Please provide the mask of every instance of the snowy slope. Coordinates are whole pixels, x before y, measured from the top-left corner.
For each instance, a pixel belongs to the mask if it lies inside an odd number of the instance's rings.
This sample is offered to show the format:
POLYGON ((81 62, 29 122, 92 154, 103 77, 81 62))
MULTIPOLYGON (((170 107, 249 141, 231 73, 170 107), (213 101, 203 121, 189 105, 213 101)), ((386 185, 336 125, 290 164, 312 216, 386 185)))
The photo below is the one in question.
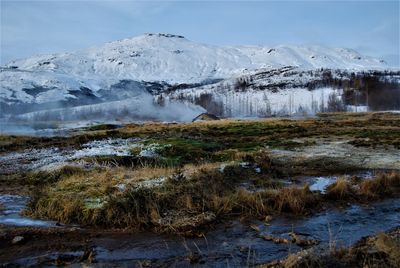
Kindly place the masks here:
MULTIPOLYGON (((129 79, 139 81, 165 81, 172 84, 179 83, 191 83, 200 82, 207 79, 226 78, 239 74, 246 70, 252 70, 262 68, 279 68, 285 66, 297 66, 303 69, 327 68, 338 69, 384 69, 388 66, 381 60, 363 56, 353 50, 345 49, 328 48, 316 46, 289 46, 267 47, 246 46, 234 47, 220 47, 192 42, 181 36, 162 34, 146 34, 132 38, 113 42, 101 46, 75 52, 37 56, 26 59, 12 61, 2 68, 0 74, 2 97, 10 97, 12 93, 4 93, 4 89, 14 89, 29 88, 35 85, 65 89, 76 89, 82 86, 96 90, 106 88, 122 79, 129 79)), ((31 98, 22 94, 17 98, 31 98)))
POLYGON ((145 34, 136 37, 117 41, 75 52, 36 56, 13 61, 0 68, 0 112, 7 117, 15 114, 26 120, 66 119, 99 118, 132 118, 188 121, 192 116, 204 111, 202 107, 190 104, 191 100, 205 93, 214 94, 214 100, 224 102, 224 113, 234 116, 265 114, 265 101, 264 90, 274 85, 283 91, 275 96, 268 96, 268 99, 282 99, 284 95, 288 101, 274 105, 271 101, 271 110, 292 110, 291 106, 311 107, 314 102, 309 100, 312 94, 304 90, 296 89, 316 79, 315 73, 308 74, 309 70, 325 69, 354 71, 390 69, 384 61, 362 55, 353 50, 341 48, 330 48, 318 46, 283 46, 271 47, 251 46, 221 47, 193 42, 181 36, 168 34, 145 34), (233 91, 216 91, 215 87, 222 87, 226 84, 234 84, 238 78, 252 76, 255 82, 247 92, 238 93, 233 91), (161 104, 153 94, 157 94, 166 89, 170 96, 165 95, 161 104), (299 103, 292 101, 293 96, 301 95, 299 103), (250 108, 242 108, 244 99, 250 108), (175 93, 169 89, 175 86, 179 90, 175 93), (186 94, 186 98, 181 98, 179 94, 186 94), (279 88, 285 82, 285 87, 279 88), (179 88, 183 84, 187 85, 179 88))

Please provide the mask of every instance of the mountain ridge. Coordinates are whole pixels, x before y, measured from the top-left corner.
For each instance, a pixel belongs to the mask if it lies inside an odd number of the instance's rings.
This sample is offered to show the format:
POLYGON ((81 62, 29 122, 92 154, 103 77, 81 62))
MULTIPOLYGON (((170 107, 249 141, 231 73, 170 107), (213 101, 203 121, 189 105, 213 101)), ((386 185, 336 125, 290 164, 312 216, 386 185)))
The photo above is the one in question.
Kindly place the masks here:
MULTIPOLYGON (((313 84, 326 83, 327 79, 321 69, 336 70, 345 70, 345 74, 334 71, 329 79, 349 79, 351 73, 372 70, 386 70, 391 69, 384 61, 363 55, 351 49, 316 46, 220 46, 204 44, 191 41, 180 35, 157 33, 148 33, 134 37, 110 42, 103 45, 71 52, 42 55, 12 61, 0 68, 0 101, 2 113, 29 113, 43 110, 62 109, 86 106, 82 109, 74 108, 74 113, 83 112, 100 116, 101 103, 121 101, 127 107, 117 111, 121 113, 133 112, 135 117, 141 117, 138 105, 148 105, 146 111, 156 111, 148 118, 157 118, 164 113, 173 114, 174 106, 179 107, 179 112, 193 115, 204 110, 205 105, 197 105, 202 102, 201 98, 209 99, 211 94, 221 99, 224 94, 215 95, 213 83, 219 88, 232 87, 224 92, 235 95, 238 87, 242 91, 249 90, 249 96, 261 97, 250 92, 272 90, 272 93, 280 90, 301 87, 306 88, 313 84), (187 106, 176 104, 187 99, 179 96, 186 88, 192 88, 187 106), (245 80, 249 78, 254 79, 254 83, 245 80), (129 103, 129 99, 134 107, 129 107, 129 103), (159 95, 164 94, 160 102, 159 95), (166 105, 158 105, 166 101, 166 105), (203 91, 203 98, 199 95, 203 91)), ((232 96, 234 105, 240 105, 241 101, 232 96)), ((243 109, 234 114, 240 116, 243 109)), ((286 110, 279 105, 278 110, 286 110)), ((59 118, 66 118, 60 113, 59 118)), ((178 116, 170 116, 175 120, 178 116)), ((108 104, 108 110, 113 108, 108 104)))
POLYGON ((80 78, 96 75, 101 76, 114 75, 121 79, 128 79, 148 81, 166 81, 171 83, 197 82, 209 78, 226 78, 247 69, 276 68, 287 66, 294 66, 305 69, 325 68, 342 69, 353 69, 358 70, 390 68, 381 60, 362 55, 354 50, 343 48, 331 48, 320 46, 297 46, 293 45, 265 46, 219 46, 193 42, 180 35, 148 33, 134 37, 106 43, 106 44, 72 52, 33 56, 25 59, 10 61, 5 67, 29 71, 46 71, 64 74, 70 74, 80 78))

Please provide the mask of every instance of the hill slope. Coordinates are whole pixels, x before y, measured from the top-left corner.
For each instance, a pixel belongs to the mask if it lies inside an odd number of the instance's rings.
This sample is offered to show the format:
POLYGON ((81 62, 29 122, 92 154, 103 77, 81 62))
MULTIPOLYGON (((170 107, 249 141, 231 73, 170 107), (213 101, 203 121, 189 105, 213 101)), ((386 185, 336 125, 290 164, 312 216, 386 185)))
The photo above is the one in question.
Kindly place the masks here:
POLYGON ((0 101, 3 113, 23 113, 41 110, 99 104, 105 102, 133 99, 137 100, 149 94, 156 94, 166 89, 203 86, 253 73, 277 70, 290 66, 298 73, 323 68, 357 71, 364 70, 383 70, 389 68, 384 61, 361 55, 353 50, 341 48, 329 48, 317 46, 284 46, 270 47, 250 46, 222 47, 193 42, 181 36, 168 34, 145 34, 133 38, 116 41, 98 47, 67 53, 36 56, 11 62, 0 68, 0 101))

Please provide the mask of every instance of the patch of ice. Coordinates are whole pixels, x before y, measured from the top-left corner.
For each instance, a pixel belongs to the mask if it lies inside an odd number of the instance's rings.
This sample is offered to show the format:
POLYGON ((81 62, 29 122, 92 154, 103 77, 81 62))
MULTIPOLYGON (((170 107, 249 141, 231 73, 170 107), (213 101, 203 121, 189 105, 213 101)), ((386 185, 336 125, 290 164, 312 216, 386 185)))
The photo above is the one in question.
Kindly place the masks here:
POLYGON ((250 167, 250 163, 248 162, 242 162, 238 164, 243 168, 249 168, 250 167))
POLYGON ((124 191, 126 188, 126 184, 120 183, 122 184, 119 184, 115 185, 115 187, 122 191, 124 191))
POLYGON ((27 217, 22 216, 21 213, 26 206, 30 198, 22 196, 5 194, 0 196, 0 203, 6 208, 0 211, 0 224, 18 226, 29 226, 42 227, 55 226, 55 222, 31 219, 27 217))
POLYGON ((220 173, 224 173, 224 171, 227 165, 228 164, 224 163, 220 165, 218 169, 220 173))
POLYGON ((349 112, 368 112, 369 107, 365 105, 347 105, 346 107, 349 112))
POLYGON ((316 177, 313 182, 310 186, 310 190, 313 191, 319 191, 323 193, 325 193, 326 188, 330 185, 334 183, 336 181, 336 177, 332 177, 328 176, 329 177, 316 177))

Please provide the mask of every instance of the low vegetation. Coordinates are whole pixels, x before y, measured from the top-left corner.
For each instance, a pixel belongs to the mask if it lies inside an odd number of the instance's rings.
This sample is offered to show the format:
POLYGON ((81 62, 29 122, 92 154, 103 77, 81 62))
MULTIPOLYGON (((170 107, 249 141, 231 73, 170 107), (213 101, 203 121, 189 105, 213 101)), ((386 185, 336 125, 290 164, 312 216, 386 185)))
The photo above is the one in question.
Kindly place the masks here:
MULTIPOLYGON (((374 179, 360 180, 341 177, 327 188, 326 194, 310 191, 308 185, 300 186, 283 186, 272 163, 264 162, 264 170, 259 170, 256 161, 269 158, 259 153, 253 156, 246 155, 242 158, 253 162, 233 162, 229 164, 214 163, 198 164, 187 164, 180 167, 145 167, 137 169, 121 168, 108 168, 86 171, 65 169, 71 173, 58 177, 57 181, 46 179, 50 183, 35 195, 26 213, 34 217, 51 219, 66 223, 77 223, 85 225, 139 229, 152 229, 157 231, 190 232, 215 220, 236 217, 254 217, 262 219, 269 215, 285 213, 304 215, 318 211, 326 203, 349 201, 362 202, 400 194, 400 173, 396 172, 379 174, 374 179), (200 215, 211 215, 208 220, 199 220, 200 215), (182 216, 187 220, 187 225, 181 222, 182 216), (195 223, 190 222, 195 219, 195 223)), ((50 173, 50 179, 55 176, 50 173)))
POLYGON ((382 174, 378 175, 376 179, 372 180, 368 180, 362 181, 359 185, 359 193, 362 198, 367 199, 376 199, 381 198, 387 196, 391 196, 399 192, 400 186, 400 174, 394 172, 390 174, 382 174))
POLYGON ((132 124, 121 127, 106 124, 85 128, 79 131, 75 131, 72 136, 62 137, 32 137, 0 135, 0 152, 7 152, 26 149, 52 147, 74 147, 79 148, 82 144, 94 140, 116 137, 122 138, 137 137, 146 138, 160 142, 165 142, 169 141, 177 146, 190 144, 197 148, 204 148, 210 150, 230 150, 251 151, 267 146, 271 147, 290 148, 308 145, 294 141, 293 139, 307 137, 311 144, 313 139, 327 137, 348 139, 356 146, 375 146, 390 145, 400 149, 400 115, 392 113, 325 113, 316 118, 301 120, 277 119, 270 119, 249 121, 223 120, 185 124, 144 123, 140 125, 132 124))
POLYGON ((344 177, 339 177, 336 181, 336 182, 331 185, 327 187, 327 191, 326 194, 327 198, 334 200, 340 200, 349 199, 353 197, 354 197, 355 193, 353 188, 350 182, 344 177))
POLYGON ((318 118, 299 120, 276 119, 249 121, 237 121, 223 120, 185 124, 171 124, 151 123, 118 127, 113 125, 100 125, 76 131, 71 137, 32 137, 0 136, 0 150, 8 152, 41 147, 80 148, 89 141, 108 138, 139 138, 126 156, 87 156, 80 159, 84 165, 72 161, 71 165, 52 171, 32 171, 23 173, 0 175, 0 185, 17 185, 26 186, 33 192, 31 201, 25 213, 36 218, 45 218, 68 223, 115 228, 148 229, 159 231, 186 233, 224 219, 249 217, 263 219, 267 216, 288 213, 301 216, 315 212, 330 204, 346 204, 350 202, 365 202, 399 194, 400 184, 400 174, 384 172, 372 179, 365 180, 354 178, 341 177, 326 189, 326 193, 311 191, 306 183, 291 181, 294 176, 333 174, 345 174, 357 168, 348 163, 333 158, 317 159, 298 158, 294 160, 280 159, 271 155, 271 149, 292 150, 312 146, 317 139, 349 142, 359 146, 378 146, 395 148, 400 140, 400 116, 395 114, 375 113, 357 114, 339 113, 335 114, 321 114, 318 118))
POLYGON ((381 173, 376 176, 372 179, 362 179, 355 177, 352 181, 348 179, 343 177, 339 177, 336 182, 331 185, 327 187, 326 197, 333 200, 342 201, 350 201, 354 200, 363 201, 370 201, 380 199, 385 197, 389 197, 397 195, 400 193, 400 172, 391 172, 389 173, 381 173))

